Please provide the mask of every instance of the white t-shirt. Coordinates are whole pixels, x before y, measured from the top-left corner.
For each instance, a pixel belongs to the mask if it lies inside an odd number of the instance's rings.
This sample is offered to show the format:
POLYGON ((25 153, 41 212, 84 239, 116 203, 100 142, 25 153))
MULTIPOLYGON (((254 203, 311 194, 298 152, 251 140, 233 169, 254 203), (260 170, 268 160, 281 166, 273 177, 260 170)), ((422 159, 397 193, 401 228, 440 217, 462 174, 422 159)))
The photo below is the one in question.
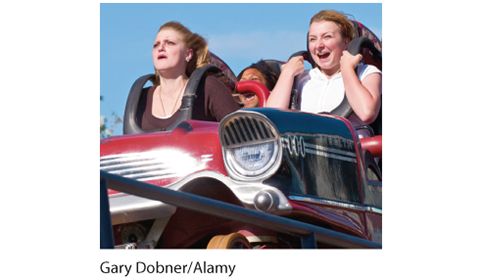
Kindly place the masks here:
MULTIPOLYGON (((300 75, 296 88, 300 94, 301 98, 301 111, 316 113, 325 112, 329 112, 339 106, 343 100, 345 93, 343 81, 341 73, 337 74, 329 80, 318 68, 313 68, 315 69, 306 70, 300 75)), ((372 73, 382 73, 379 69, 371 65, 358 64, 357 73, 360 82, 368 75, 372 73)), ((368 123, 361 121, 359 117, 354 113, 347 119, 352 123, 354 127, 368 125, 368 123)), ((371 136, 366 129, 357 130, 357 132, 360 138, 371 136)))

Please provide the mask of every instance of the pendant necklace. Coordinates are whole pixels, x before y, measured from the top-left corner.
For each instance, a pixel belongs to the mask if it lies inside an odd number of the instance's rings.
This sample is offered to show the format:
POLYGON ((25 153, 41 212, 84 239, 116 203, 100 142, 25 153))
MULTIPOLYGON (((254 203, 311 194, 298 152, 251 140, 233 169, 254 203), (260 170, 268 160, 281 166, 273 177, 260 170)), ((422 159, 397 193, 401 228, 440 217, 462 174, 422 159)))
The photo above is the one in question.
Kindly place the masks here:
MULTIPOLYGON (((178 103, 179 99, 182 94, 181 94, 184 87, 185 87, 186 83, 187 80, 184 80, 183 85, 180 90, 178 94, 178 96, 173 106, 171 114, 171 116, 174 112, 175 107, 176 109, 176 104, 178 103)), ((163 103, 160 89, 159 91, 159 95, 164 116, 167 116, 163 103)))

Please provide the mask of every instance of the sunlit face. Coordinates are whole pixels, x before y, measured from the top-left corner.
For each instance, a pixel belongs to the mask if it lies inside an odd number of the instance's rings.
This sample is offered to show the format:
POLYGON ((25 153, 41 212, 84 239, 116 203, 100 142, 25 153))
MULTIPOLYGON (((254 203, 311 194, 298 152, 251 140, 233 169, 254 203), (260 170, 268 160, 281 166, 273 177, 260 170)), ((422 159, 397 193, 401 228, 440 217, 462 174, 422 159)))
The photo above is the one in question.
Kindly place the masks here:
POLYGON ((184 42, 181 37, 179 33, 171 29, 162 29, 157 35, 153 45, 152 56, 155 69, 158 70, 161 74, 166 71, 173 71, 183 73, 185 72, 186 64, 187 64, 186 59, 192 57, 192 50, 187 50, 184 42))
POLYGON ((331 75, 337 72, 340 68, 340 60, 343 50, 346 50, 348 46, 349 40, 342 37, 339 26, 330 21, 320 21, 318 22, 314 22, 310 25, 308 41, 309 39, 309 50, 316 65, 327 75, 331 75))
MULTIPOLYGON (((241 76, 240 81, 244 81, 251 80, 259 82, 265 85, 266 87, 267 83, 267 82, 265 78, 261 73, 260 71, 254 68, 250 68, 246 70, 243 73, 242 78, 241 76)), ((243 107, 247 108, 258 107, 259 105, 259 98, 253 93, 245 93, 240 96, 241 101, 245 106, 243 107)))
POLYGON ((244 71, 242 76, 240 79, 240 81, 252 80, 257 81, 265 85, 266 87, 267 82, 266 80, 260 71, 254 68, 250 68, 244 71))

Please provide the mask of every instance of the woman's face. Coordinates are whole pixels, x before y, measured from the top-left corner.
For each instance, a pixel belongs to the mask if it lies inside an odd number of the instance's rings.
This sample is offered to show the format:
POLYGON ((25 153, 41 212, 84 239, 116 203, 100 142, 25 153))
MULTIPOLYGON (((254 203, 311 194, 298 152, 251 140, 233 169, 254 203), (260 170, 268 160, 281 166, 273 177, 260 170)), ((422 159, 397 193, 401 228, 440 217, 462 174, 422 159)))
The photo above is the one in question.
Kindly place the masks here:
POLYGON ((240 81, 252 80, 257 81, 265 85, 266 87, 267 82, 265 78, 260 71, 254 68, 250 68, 244 71, 242 76, 240 79, 240 81))
POLYGON ((187 50, 184 42, 181 37, 179 33, 171 29, 162 29, 157 35, 153 45, 152 55, 153 59, 154 67, 162 74, 163 72, 170 71, 184 73, 187 64, 186 59, 192 57, 192 50, 187 50))
POLYGON ((315 63, 325 74, 330 75, 335 74, 340 68, 340 60, 343 50, 346 50, 348 46, 349 40, 342 37, 339 26, 330 21, 320 21, 318 22, 314 22, 310 25, 308 41, 309 39, 309 50, 315 63))
MULTIPOLYGON (((240 81, 244 81, 251 80, 257 81, 265 85, 266 87, 267 82, 263 75, 262 75, 260 71, 254 68, 250 68, 246 70, 243 73, 242 78, 241 76, 240 81)), ((253 93, 245 93, 240 96, 241 101, 244 105, 244 108, 249 108, 258 107, 259 105, 259 98, 253 93)))

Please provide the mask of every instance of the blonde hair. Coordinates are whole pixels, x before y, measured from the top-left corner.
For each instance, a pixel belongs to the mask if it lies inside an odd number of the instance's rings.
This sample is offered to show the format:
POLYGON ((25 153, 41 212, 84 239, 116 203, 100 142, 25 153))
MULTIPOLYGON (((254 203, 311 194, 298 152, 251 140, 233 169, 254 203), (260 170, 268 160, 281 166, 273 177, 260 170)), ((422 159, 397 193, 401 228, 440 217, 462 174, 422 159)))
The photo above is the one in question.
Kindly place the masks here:
MULTIPOLYGON (((180 23, 175 21, 171 21, 164 24, 160 27, 158 33, 162 30, 166 29, 170 29, 175 31, 179 33, 188 50, 191 49, 193 50, 193 55, 191 59, 187 64, 185 73, 189 77, 196 68, 206 65, 210 64, 210 56, 208 44, 204 38, 196 33, 192 33, 190 30, 180 23)), ((156 71, 156 77, 158 76, 157 69, 156 71)))
POLYGON ((313 22, 328 21, 333 22, 339 26, 343 39, 347 38, 351 40, 355 39, 355 32, 353 23, 349 20, 345 14, 332 10, 322 10, 312 17, 310 23, 310 27, 313 22))

